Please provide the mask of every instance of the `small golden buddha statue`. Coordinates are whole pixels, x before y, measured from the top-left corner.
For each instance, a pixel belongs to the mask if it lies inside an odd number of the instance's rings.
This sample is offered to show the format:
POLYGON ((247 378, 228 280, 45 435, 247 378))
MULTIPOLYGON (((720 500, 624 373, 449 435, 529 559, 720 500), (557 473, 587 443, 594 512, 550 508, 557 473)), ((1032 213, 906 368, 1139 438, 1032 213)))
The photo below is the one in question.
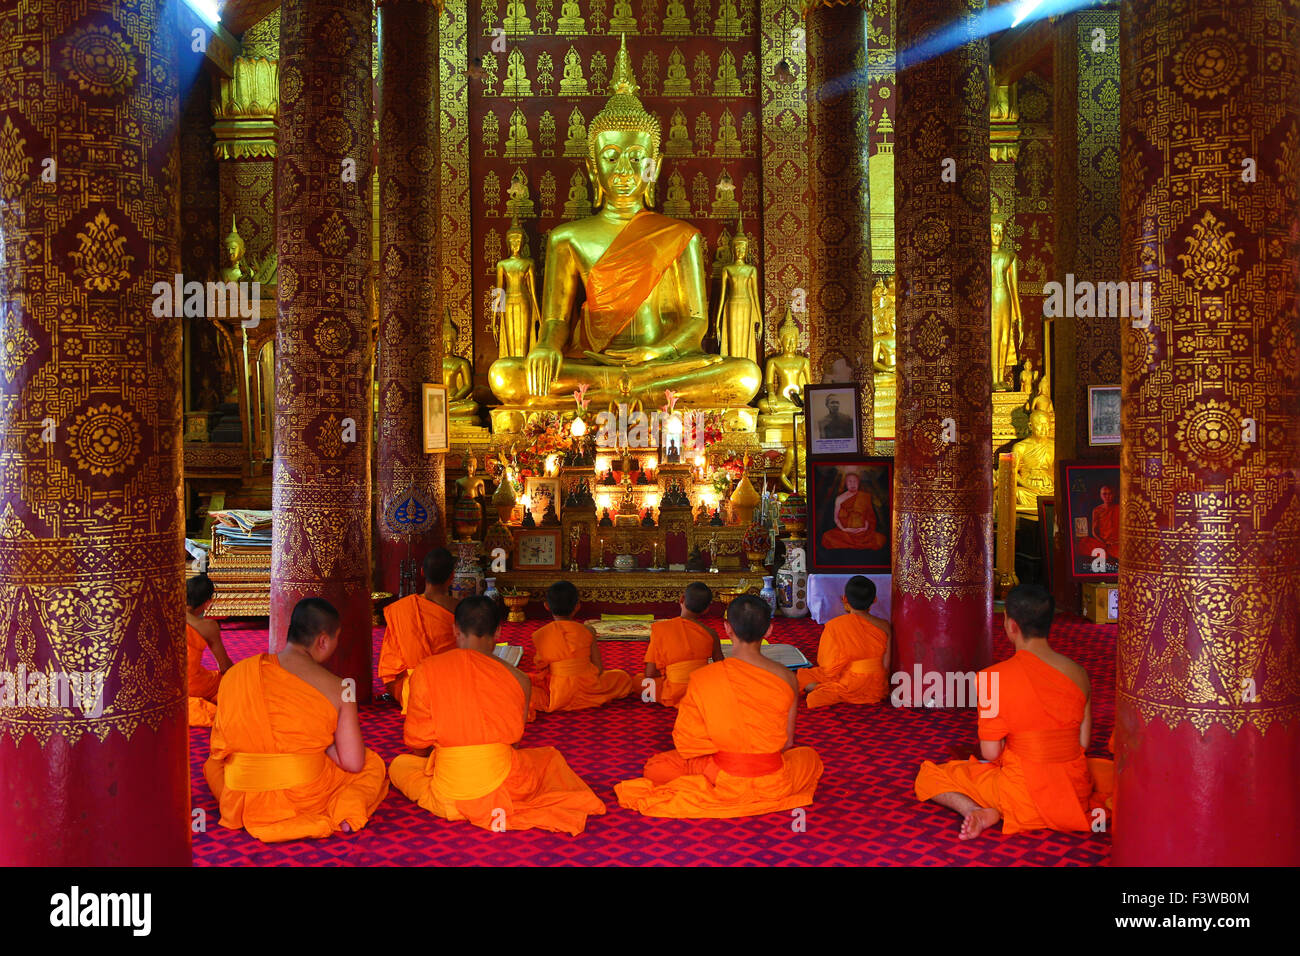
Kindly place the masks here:
POLYGON ((713 91, 715 96, 739 96, 741 92, 740 82, 736 69, 735 58, 729 50, 724 49, 719 58, 717 74, 713 84, 713 91))
POLYGON ((1022 319, 1018 295, 1017 262, 1015 252, 1002 249, 1004 226, 996 219, 991 225, 992 254, 991 312, 992 320, 992 381, 995 389, 1009 389, 1008 376, 1019 361, 1018 354, 1022 336, 1022 319))
POLYGON ((232 229, 222 242, 226 258, 226 263, 219 271, 219 277, 222 282, 236 282, 253 279, 252 271, 245 262, 246 246, 238 231, 234 216, 232 216, 232 229))
POLYGON ((525 235, 516 218, 505 235, 509 256, 496 263, 496 289, 494 293, 493 334, 498 344, 499 354, 503 356, 526 356, 535 338, 535 326, 540 312, 535 293, 535 269, 533 260, 520 252, 525 235))
POLYGON ((575 48, 571 46, 565 54, 563 72, 560 84, 560 95, 585 95, 588 91, 588 82, 582 71, 581 59, 575 48))
POLYGON ((733 262, 723 266, 720 278, 719 298, 715 321, 721 354, 758 361, 758 343, 762 321, 762 311, 755 266, 746 262, 750 239, 743 231, 743 224, 738 224, 738 231, 732 241, 733 262))
POLYGON ((589 125, 587 167, 596 192, 597 214, 556 226, 549 234, 541 304, 542 328, 527 357, 500 357, 488 370, 492 391, 504 404, 534 408, 568 408, 580 386, 588 388, 588 398, 603 406, 613 395, 617 372, 625 369, 636 396, 655 402, 669 388, 685 403, 703 407, 746 404, 758 390, 762 376, 754 361, 705 353, 702 345, 707 326, 703 236, 691 225, 648 210, 654 199, 654 179, 642 173, 660 165, 660 122, 642 106, 624 38, 616 57, 611 78, 612 97, 589 125))
POLYGON ((573 158, 583 158, 586 154, 586 147, 587 133, 585 121, 581 110, 576 106, 570 115, 563 156, 573 158))
POLYGON ((894 290, 894 277, 890 276, 887 282, 878 278, 872 293, 873 304, 872 317, 873 345, 873 366, 876 372, 892 373, 896 371, 896 318, 894 290))
POLYGON ((721 173, 715 188, 715 197, 711 207, 712 215, 718 218, 728 218, 737 217, 740 211, 739 205, 734 196, 736 187, 732 178, 725 168, 721 173))
POLYGON ((691 92, 691 83, 688 74, 684 56, 679 47, 674 47, 668 57, 667 73, 664 84, 664 96, 689 96, 691 92))
POLYGON ((758 405, 761 414, 777 422, 792 421, 794 412, 800 408, 790 399, 791 394, 802 397, 804 386, 810 383, 810 364, 808 356, 799 351, 799 330, 793 319, 791 309, 787 307, 783 321, 776 331, 781 351, 767 359, 765 370, 766 397, 759 400, 758 405))
POLYGON ((510 119, 510 131, 504 147, 504 155, 508 158, 534 157, 535 153, 534 147, 529 134, 526 119, 521 109, 516 108, 510 119))
POLYGON ((470 361, 454 352, 454 348, 459 334, 452 318, 451 308, 447 307, 444 312, 443 335, 443 357, 442 361, 443 383, 447 388, 449 420, 463 422, 472 421, 477 422, 479 406, 472 398, 473 382, 473 371, 470 361))
POLYGON ((664 211, 666 215, 677 216, 685 216, 691 213, 690 203, 684 181, 680 173, 675 170, 670 174, 668 187, 664 205, 664 211))
POLYGON ((670 0, 667 4, 661 32, 666 36, 684 36, 691 33, 691 21, 687 16, 682 0, 670 0))
POLYGON ((675 109, 671 119, 668 139, 665 149, 667 155, 674 157, 690 157, 693 152, 693 146, 683 112, 679 109, 675 109))
POLYGON ((564 208, 564 215, 566 219, 576 219, 591 215, 592 208, 587 189, 587 180, 581 171, 575 171, 571 177, 569 193, 564 208))
POLYGON ((521 168, 517 168, 511 178, 507 193, 510 198, 506 201, 506 214, 516 218, 530 218, 536 215, 535 206, 528 189, 528 178, 521 168))
POLYGON ((556 34, 572 36, 587 34, 587 29, 578 4, 575 0, 565 0, 561 4, 561 13, 557 23, 556 34))
POLYGON ((1029 415, 1030 435, 1014 444, 1011 449, 1014 461, 1015 505, 1017 510, 1032 513, 1037 513, 1037 498, 1054 494, 1055 443, 1050 434, 1050 419, 1046 411, 1036 410, 1029 415))
POLYGON ((718 158, 738 158, 741 154, 741 145, 735 125, 733 116, 730 109, 724 109, 718 131, 718 138, 713 145, 713 157, 718 158))
POLYGON ((477 474, 477 458, 472 452, 466 463, 466 474, 455 481, 458 497, 482 498, 486 493, 486 485, 482 475, 477 474))

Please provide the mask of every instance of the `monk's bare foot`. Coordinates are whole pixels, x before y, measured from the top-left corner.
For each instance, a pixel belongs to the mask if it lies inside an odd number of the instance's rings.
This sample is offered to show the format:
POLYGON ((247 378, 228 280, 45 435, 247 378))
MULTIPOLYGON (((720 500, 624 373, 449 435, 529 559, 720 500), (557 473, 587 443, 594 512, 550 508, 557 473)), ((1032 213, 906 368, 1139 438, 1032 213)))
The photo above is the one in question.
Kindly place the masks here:
POLYGON ((996 824, 1000 818, 998 811, 992 808, 976 808, 965 816, 959 834, 959 840, 970 840, 976 838, 986 829, 996 824))
POLYGON ((343 821, 340 826, 341 831, 347 834, 351 834, 353 832, 351 826, 347 821, 343 821))
POLYGON ((816 683, 810 683, 804 687, 804 693, 809 693, 818 686, 816 683))

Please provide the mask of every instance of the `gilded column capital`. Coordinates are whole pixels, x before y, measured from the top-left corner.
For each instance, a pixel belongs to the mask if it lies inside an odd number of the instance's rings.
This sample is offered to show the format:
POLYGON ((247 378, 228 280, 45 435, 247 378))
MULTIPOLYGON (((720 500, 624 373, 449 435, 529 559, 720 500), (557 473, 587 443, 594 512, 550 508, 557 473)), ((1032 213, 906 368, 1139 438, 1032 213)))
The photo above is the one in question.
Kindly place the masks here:
POLYGON ((279 73, 277 60, 262 57, 252 58, 239 57, 234 60, 231 76, 219 78, 212 102, 215 136, 214 153, 218 159, 273 158, 276 154, 276 122, 279 106, 279 73))

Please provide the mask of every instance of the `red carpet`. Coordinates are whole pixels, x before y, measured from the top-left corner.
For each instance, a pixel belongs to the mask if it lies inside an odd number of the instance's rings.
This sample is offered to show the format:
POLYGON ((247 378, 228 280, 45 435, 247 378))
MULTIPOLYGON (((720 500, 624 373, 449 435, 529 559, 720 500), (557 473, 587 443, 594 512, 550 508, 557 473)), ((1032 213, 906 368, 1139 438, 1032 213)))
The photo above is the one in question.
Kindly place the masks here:
MULTIPOLYGON (((205 811, 207 828, 192 837, 195 865, 871 865, 988 865, 1091 866, 1105 863, 1110 851, 1110 834, 1024 833, 1009 837, 992 830, 969 844, 956 840, 960 819, 952 812, 914 800, 912 782, 921 759, 947 760, 950 745, 974 743, 975 712, 840 706, 800 712, 798 741, 817 748, 826 766, 814 806, 807 808, 806 832, 794 832, 789 813, 720 822, 646 819, 617 805, 612 788, 617 781, 637 776, 647 756, 671 747, 672 710, 631 698, 589 711, 540 716, 523 737, 523 746, 554 745, 608 806, 607 815, 589 819, 587 832, 577 837, 534 831, 496 833, 435 818, 392 790, 361 833, 270 846, 219 825, 217 806, 202 778, 201 767, 209 752, 209 730, 191 729, 192 805, 205 811)), ((1085 666, 1093 680, 1093 753, 1101 754, 1113 723, 1116 626, 1059 617, 1053 632, 1053 646, 1085 666)), ((402 751, 400 712, 394 707, 378 704, 361 709, 365 743, 387 761, 402 751)), ((235 661, 265 649, 267 631, 226 621, 224 642, 235 661)), ((809 620, 777 619, 774 640, 796 644, 813 660, 820 627, 809 620)), ((645 644, 603 642, 605 665, 639 671, 645 644)), ((531 634, 540 622, 505 626, 504 639, 525 645, 524 669, 531 665, 531 634)), ((1011 656, 998 619, 995 657, 1011 656)), ((375 659, 382 632, 375 630, 375 659)))

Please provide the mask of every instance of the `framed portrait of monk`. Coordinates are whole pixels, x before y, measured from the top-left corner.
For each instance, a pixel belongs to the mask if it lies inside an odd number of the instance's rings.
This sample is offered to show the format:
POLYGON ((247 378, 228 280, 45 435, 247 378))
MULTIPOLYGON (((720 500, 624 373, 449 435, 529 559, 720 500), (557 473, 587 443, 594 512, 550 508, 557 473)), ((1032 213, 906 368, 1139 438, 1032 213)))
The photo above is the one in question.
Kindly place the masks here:
POLYGON ((1118 463, 1074 461, 1060 462, 1060 488, 1064 488, 1068 517, 1067 533, 1069 538, 1071 577, 1076 580, 1114 580, 1118 572, 1118 541, 1120 525, 1119 490, 1120 469, 1118 463))
POLYGON ((808 462, 809 526, 806 552, 809 572, 838 573, 889 573, 891 569, 893 459, 861 456, 855 459, 831 462, 808 462))
POLYGON ((447 399, 447 387, 441 384, 425 383, 423 387, 423 452, 428 453, 448 452, 450 448, 449 441, 449 419, 447 399))
POLYGON ((848 460, 862 456, 858 409, 860 405, 858 386, 852 383, 805 384, 803 397, 806 419, 807 453, 808 459, 833 460, 848 460))

